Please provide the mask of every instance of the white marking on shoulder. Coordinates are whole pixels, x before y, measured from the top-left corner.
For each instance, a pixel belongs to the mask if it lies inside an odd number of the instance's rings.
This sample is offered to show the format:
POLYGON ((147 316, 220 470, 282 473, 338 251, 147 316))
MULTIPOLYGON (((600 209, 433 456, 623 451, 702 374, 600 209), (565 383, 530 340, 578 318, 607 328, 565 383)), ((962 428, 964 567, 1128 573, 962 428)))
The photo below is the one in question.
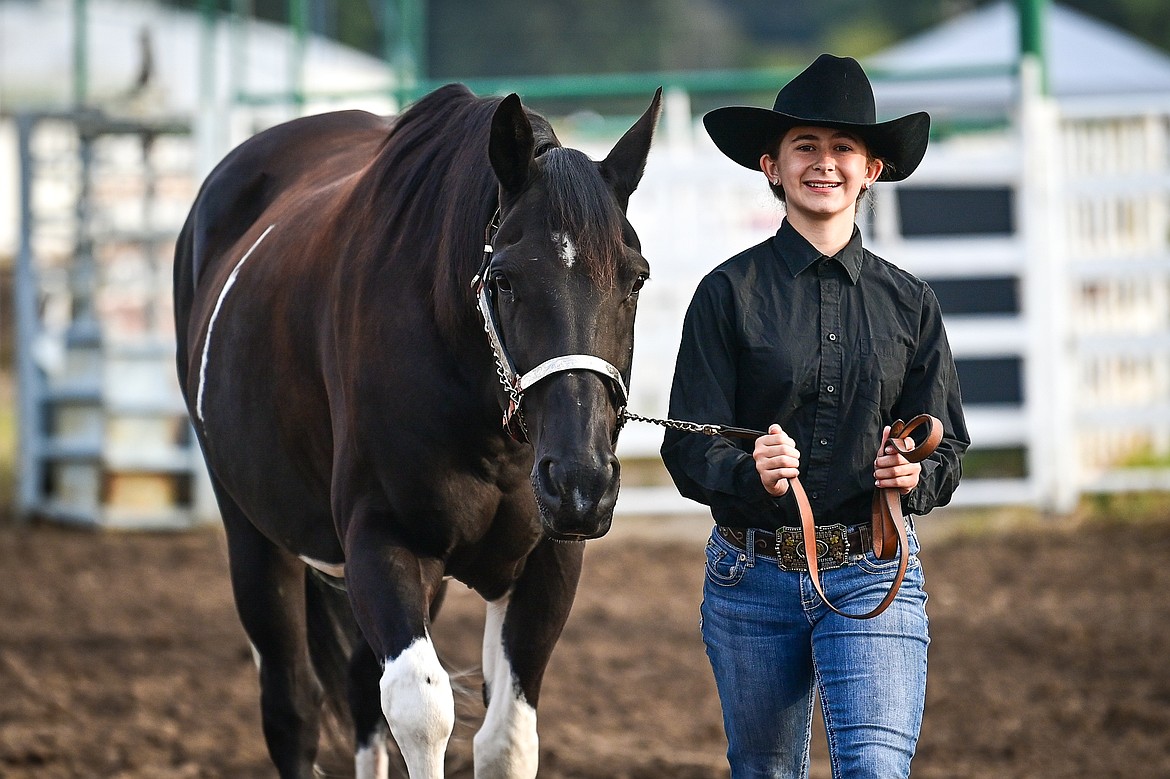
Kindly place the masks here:
POLYGON ((488 686, 489 696, 488 710, 481 728, 474 737, 474 759, 477 777, 507 777, 511 779, 533 779, 537 774, 539 752, 535 710, 525 699, 516 681, 504 648, 503 631, 508 602, 507 597, 488 603, 484 634, 483 659, 485 682, 488 686))
POLYGON ((337 578, 344 578, 344 563, 336 564, 321 561, 302 555, 298 558, 303 562, 315 569, 327 575, 337 578))
POLYGON ((570 268, 574 265, 577 255, 577 249, 573 241, 566 233, 560 232, 556 232, 552 236, 558 247, 558 254, 561 260, 566 267, 570 268))
POLYGON ((439 779, 443 776, 443 757, 455 722, 454 699, 449 676, 440 663, 429 635, 417 639, 395 658, 386 661, 380 683, 382 709, 392 734, 399 746, 411 777, 439 779))
POLYGON ((246 252, 233 269, 221 290, 209 321, 202 352, 196 403, 196 413, 199 420, 204 422, 203 407, 203 401, 206 382, 206 374, 209 358, 212 331, 227 294, 236 281, 241 268, 264 238, 274 229, 275 223, 268 226, 246 252))

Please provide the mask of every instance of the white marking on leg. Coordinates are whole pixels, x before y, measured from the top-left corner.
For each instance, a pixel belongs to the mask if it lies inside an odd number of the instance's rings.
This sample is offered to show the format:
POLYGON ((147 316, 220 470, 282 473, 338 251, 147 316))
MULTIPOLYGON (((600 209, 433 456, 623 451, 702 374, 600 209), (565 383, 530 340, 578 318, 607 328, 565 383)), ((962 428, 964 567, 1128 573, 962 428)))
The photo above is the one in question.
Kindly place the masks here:
POLYGON ((404 757, 411 779, 442 779, 444 753, 454 726, 454 700, 449 677, 441 665, 428 635, 417 639, 396 658, 386 661, 380 683, 382 708, 392 734, 404 757))
POLYGON ((474 738, 474 770, 476 779, 530 779, 537 776, 538 740, 536 725, 536 711, 525 699, 517 684, 510 664, 504 650, 503 630, 508 601, 506 597, 488 604, 484 635, 483 658, 484 675, 489 693, 489 705, 483 724, 474 738))
POLYGON ((573 241, 566 233, 560 232, 556 232, 552 236, 558 247, 558 254, 565 267, 570 268, 574 265, 577 255, 577 250, 573 241))
POLYGON ((302 555, 298 558, 303 562, 315 569, 329 576, 340 579, 344 577, 344 563, 336 564, 321 561, 302 555))
POLYGON ((386 744, 385 737, 381 735, 375 735, 372 739, 370 744, 359 749, 355 756, 355 779, 388 779, 389 773, 389 759, 386 744))
POLYGON ((204 422, 203 409, 203 400, 206 381, 206 372, 209 358, 212 330, 227 294, 237 279, 240 269, 260 243, 271 231, 276 225, 272 224, 262 233, 247 251, 232 270, 220 293, 210 318, 202 352, 196 403, 196 412, 200 421, 204 422))

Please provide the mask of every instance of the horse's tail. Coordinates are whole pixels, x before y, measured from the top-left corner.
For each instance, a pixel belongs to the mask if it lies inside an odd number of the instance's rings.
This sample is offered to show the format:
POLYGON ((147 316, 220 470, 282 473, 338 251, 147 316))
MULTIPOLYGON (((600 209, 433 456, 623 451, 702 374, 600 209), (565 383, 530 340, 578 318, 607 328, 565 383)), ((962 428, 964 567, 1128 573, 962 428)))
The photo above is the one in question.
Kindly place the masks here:
POLYGON ((354 731, 348 696, 350 659, 362 638, 353 615, 348 596, 341 581, 309 568, 306 572, 306 604, 307 638, 310 660, 324 694, 323 704, 327 737, 338 746, 352 747, 354 731))

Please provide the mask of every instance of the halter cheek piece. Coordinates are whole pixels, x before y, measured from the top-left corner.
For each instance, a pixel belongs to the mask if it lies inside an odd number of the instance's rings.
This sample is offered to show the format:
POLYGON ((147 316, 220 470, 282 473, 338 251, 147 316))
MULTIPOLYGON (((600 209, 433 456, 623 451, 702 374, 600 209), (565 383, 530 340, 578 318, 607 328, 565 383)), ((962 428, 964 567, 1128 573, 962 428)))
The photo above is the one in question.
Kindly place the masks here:
POLYGON ((485 233, 484 254, 479 271, 472 280, 472 286, 476 291, 478 308, 484 323, 484 329, 493 352, 500 382, 508 398, 508 406, 503 415, 503 426, 512 438, 521 442, 528 442, 528 436, 521 409, 524 392, 540 381, 558 373, 579 370, 587 370, 598 374, 609 380, 616 393, 619 402, 618 424, 615 437, 622 427, 628 392, 620 371, 610 363, 596 356, 583 354, 571 354, 554 357, 544 361, 522 374, 518 373, 504 346, 499 330, 487 282, 487 276, 494 252, 492 243, 500 215, 498 208, 485 233))

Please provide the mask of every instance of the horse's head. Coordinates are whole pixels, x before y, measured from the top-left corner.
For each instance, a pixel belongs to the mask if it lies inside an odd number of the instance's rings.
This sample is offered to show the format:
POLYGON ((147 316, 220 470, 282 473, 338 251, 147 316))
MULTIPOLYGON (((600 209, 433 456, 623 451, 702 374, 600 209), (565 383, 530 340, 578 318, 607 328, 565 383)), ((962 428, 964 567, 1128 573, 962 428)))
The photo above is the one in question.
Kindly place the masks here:
POLYGON ((500 218, 485 276, 486 286, 482 304, 493 328, 497 328, 505 371, 514 374, 513 402, 521 398, 518 422, 535 449, 532 483, 546 533, 561 540, 599 537, 609 530, 618 493, 619 465, 614 449, 631 368, 635 311, 639 292, 650 271, 635 233, 625 216, 628 200, 641 178, 660 109, 661 89, 644 115, 631 127, 602 162, 594 162, 581 152, 556 146, 537 148, 531 121, 514 94, 500 102, 492 122, 488 156, 499 182, 500 218))

